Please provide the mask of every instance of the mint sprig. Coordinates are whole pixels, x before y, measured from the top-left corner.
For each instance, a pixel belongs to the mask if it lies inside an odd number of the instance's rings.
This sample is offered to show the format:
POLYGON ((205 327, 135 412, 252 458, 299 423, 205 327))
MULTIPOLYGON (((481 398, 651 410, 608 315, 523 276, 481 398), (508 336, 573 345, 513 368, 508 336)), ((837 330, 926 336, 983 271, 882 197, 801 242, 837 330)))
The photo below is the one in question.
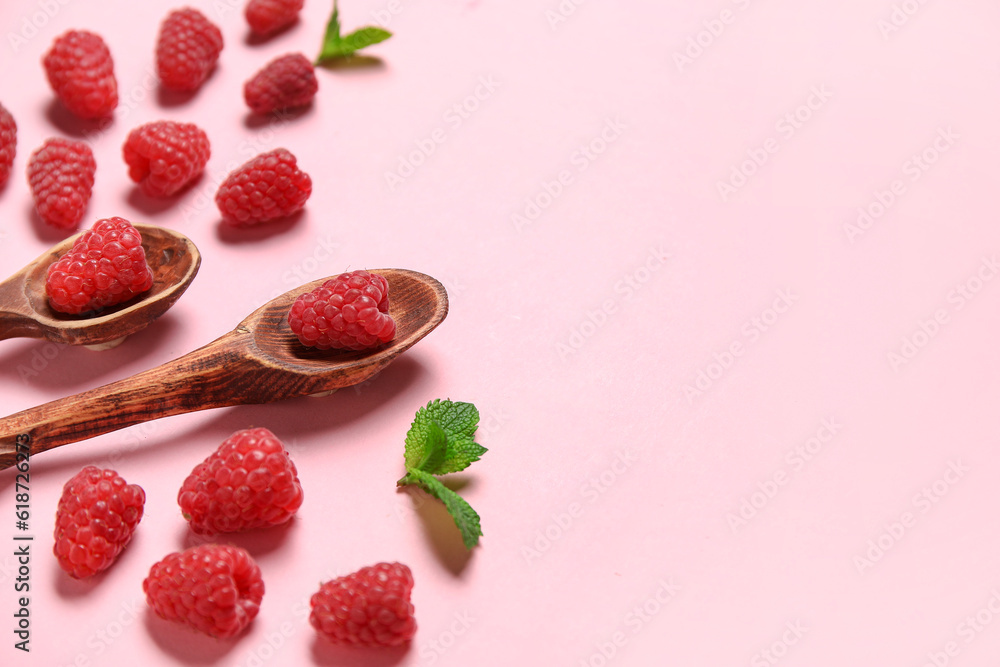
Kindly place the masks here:
POLYGON ((465 546, 470 549, 477 544, 482 534, 479 516, 465 500, 434 476, 461 471, 480 458, 488 450, 473 440, 480 419, 479 412, 473 404, 436 399, 418 410, 406 436, 404 458, 407 474, 396 483, 400 486, 412 484, 418 486, 443 503, 461 532, 465 546))
POLYGON ((321 50, 315 64, 320 65, 325 62, 336 59, 349 57, 359 50, 386 40, 392 36, 391 32, 380 27, 368 26, 357 29, 345 36, 341 35, 341 29, 337 0, 334 0, 334 9, 326 29, 321 50))

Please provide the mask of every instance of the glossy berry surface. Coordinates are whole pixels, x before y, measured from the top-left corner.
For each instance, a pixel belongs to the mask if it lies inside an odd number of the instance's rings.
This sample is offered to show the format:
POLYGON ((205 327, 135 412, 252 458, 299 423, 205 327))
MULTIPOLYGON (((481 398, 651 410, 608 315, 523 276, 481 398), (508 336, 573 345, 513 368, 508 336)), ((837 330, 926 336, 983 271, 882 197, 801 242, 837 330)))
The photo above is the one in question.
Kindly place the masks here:
POLYGON ((337 644, 370 647, 387 647, 401 645, 412 639, 416 631, 415 611, 410 599, 414 582, 410 569, 401 563, 380 563, 373 566, 365 567, 352 574, 324 583, 311 599, 310 623, 323 637, 337 644))
POLYGON ((8 179, 16 153, 17 126, 15 120, 8 110, 0 103, 0 188, 3 188, 8 179))
POLYGON ((166 620, 184 623, 201 632, 217 638, 231 638, 243 631, 257 615, 264 593, 264 585, 259 568, 247 551, 241 548, 227 545, 208 544, 198 546, 170 555, 153 565, 142 586, 147 602, 157 615, 166 620))
POLYGON ((280 148, 255 157, 227 176, 217 191, 215 201, 226 223, 235 226, 248 226, 288 216, 302 209, 312 192, 312 182, 310 176, 299 169, 294 155, 285 149, 280 148))
POLYGON ((337 276, 310 292, 299 296, 293 304, 288 315, 288 322, 292 331, 303 345, 324 349, 334 348, 338 349, 361 350, 376 347, 391 340, 395 335, 395 323, 388 311, 388 283, 382 276, 359 270, 337 276))
POLYGON ((254 113, 263 114, 281 110, 305 106, 311 103, 318 90, 318 83, 312 63, 302 53, 294 53, 281 56, 270 62, 244 85, 244 97, 247 104, 254 113))
POLYGON ((117 217, 98 221, 91 230, 81 233, 70 250, 48 267, 46 286, 49 303, 53 310, 70 314, 77 314, 94 311, 126 301, 152 287, 153 275, 147 263, 145 252, 141 245, 141 235, 127 220, 117 217))
POLYGON ((27 177, 38 214, 45 222, 60 228, 75 229, 83 217, 92 193, 95 178, 96 164, 92 150, 85 142, 55 138, 48 140, 30 156, 27 168, 27 177))
POLYGON ((302 504, 303 492, 295 466, 281 442, 270 430, 262 427, 238 431, 225 440, 206 460, 199 464, 185 480, 178 494, 178 502, 193 531, 202 534, 233 532, 282 524, 289 521, 302 504))
POLYGON ((169 197, 182 189, 202 173, 211 155, 210 143, 206 133, 195 124, 170 121, 155 121, 135 128, 129 134, 123 146, 123 157, 129 169, 129 177, 138 184, 144 193, 152 197, 169 197))
POLYGON ((195 91, 202 85, 214 68, 224 45, 222 31, 198 10, 188 7, 171 11, 161 25, 156 47, 156 68, 161 84, 166 88, 177 91, 195 91))
POLYGON ((73 114, 84 119, 94 119, 109 116, 118 104, 117 84, 110 50, 99 35, 86 31, 72 30, 58 37, 43 59, 43 65, 51 87, 65 107, 73 114))
POLYGON ((136 484, 129 484, 113 470, 87 466, 65 484, 57 507, 53 550, 61 568, 75 578, 87 578, 110 567, 130 541, 135 530, 143 515, 145 496, 143 489, 136 484))
POLYGON ((304 4, 304 0, 248 0, 245 11, 245 17, 252 31, 263 36, 272 34, 295 22, 304 4))

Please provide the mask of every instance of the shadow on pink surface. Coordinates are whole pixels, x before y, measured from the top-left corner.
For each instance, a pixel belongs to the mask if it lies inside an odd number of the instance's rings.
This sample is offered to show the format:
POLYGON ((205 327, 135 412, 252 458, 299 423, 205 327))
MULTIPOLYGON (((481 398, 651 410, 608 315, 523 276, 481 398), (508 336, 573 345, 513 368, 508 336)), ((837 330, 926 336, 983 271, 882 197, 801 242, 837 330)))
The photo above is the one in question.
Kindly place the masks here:
MULTIPOLYGON (((229 245, 258 242, 284 233, 296 226, 306 213, 304 210, 299 210, 289 216, 246 227, 235 227, 219 219, 216 229, 216 234, 219 241, 229 245)), ((215 207, 214 198, 211 205, 215 207)))
POLYGON ((312 648, 312 656, 315 664, 330 667, 389 667, 399 664, 407 655, 412 648, 410 643, 401 646, 388 648, 364 648, 344 647, 336 645, 318 635, 313 641, 312 648))
POLYGON ((146 630, 160 650, 187 665, 213 665, 219 662, 248 637, 246 632, 227 640, 214 638, 200 633, 182 624, 161 619, 150 609, 146 606, 143 620, 146 630))
MULTIPOLYGON (((132 539, 110 568, 86 579, 75 579, 61 569, 57 561, 50 551, 45 553, 46 560, 50 560, 52 572, 51 579, 55 591, 62 601, 71 604, 77 601, 81 604, 89 604, 88 599, 96 588, 103 586, 106 580, 118 577, 127 577, 128 567, 120 565, 133 558, 141 558, 135 554, 141 551, 137 545, 142 541, 142 530, 137 530, 132 539)), ((115 586, 113 582, 107 586, 115 586)))
MULTIPOLYGON (((440 563, 454 576, 461 577, 478 546, 470 550, 465 547, 460 530, 455 526, 455 521, 443 504, 425 492, 412 486, 398 488, 398 493, 404 493, 412 497, 413 509, 423 526, 425 538, 440 563)), ((458 491, 473 485, 473 480, 467 475, 451 475, 441 480, 451 490, 458 491)))
POLYGON ((8 344, 12 349, 8 352, 0 354, 0 381, 19 386, 25 384, 34 385, 65 395, 104 384, 101 378, 141 359, 176 335, 180 324, 172 313, 168 312, 144 329, 130 336, 119 346, 109 350, 93 351, 77 346, 63 345, 44 340, 33 340, 18 346, 8 344))

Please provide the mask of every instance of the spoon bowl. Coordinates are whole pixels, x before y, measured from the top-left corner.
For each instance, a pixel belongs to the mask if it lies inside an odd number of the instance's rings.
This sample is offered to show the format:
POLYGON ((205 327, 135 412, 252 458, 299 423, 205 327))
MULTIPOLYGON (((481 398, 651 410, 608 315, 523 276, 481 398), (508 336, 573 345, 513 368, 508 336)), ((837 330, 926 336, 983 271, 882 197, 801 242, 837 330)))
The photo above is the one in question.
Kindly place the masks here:
POLYGON ((389 313, 397 324, 394 340, 368 351, 319 350, 301 345, 287 323, 287 313, 298 296, 317 287, 330 278, 310 282, 275 298, 246 317, 233 331, 184 356, 139 374, 0 419, 0 471, 15 464, 19 455, 35 455, 52 448, 161 417, 212 408, 244 404, 258 404, 325 392, 358 384, 372 377, 440 324, 448 313, 448 295, 440 282, 424 274, 402 269, 377 269, 389 284, 389 313))
POLYGON ((135 227, 140 233, 147 260, 155 279, 151 289, 127 301, 105 309, 91 317, 66 314, 53 310, 49 304, 45 288, 48 266, 71 249, 79 234, 64 240, 0 284, 0 340, 15 337, 43 338, 61 344, 96 346, 108 346, 144 328, 161 315, 182 295, 196 275, 200 266, 201 256, 193 241, 175 231, 151 225, 136 223, 135 227))

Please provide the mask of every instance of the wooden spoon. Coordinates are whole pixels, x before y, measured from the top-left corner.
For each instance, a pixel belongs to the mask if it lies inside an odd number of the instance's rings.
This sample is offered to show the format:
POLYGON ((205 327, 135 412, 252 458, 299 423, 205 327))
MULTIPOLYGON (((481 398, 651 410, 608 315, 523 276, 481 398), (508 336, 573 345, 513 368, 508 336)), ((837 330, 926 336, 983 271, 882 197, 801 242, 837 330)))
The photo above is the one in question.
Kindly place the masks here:
POLYGON ((161 417, 223 406, 266 403, 354 385, 368 379, 435 328, 448 314, 447 292, 437 280, 417 272, 398 269, 374 270, 389 281, 390 312, 397 325, 395 339, 375 350, 359 352, 309 349, 301 345, 287 323, 287 314, 296 297, 324 283, 328 278, 317 280, 283 294, 253 312, 232 331, 205 346, 175 360, 133 376, 0 419, 0 470, 13 466, 18 450, 33 456, 52 448, 161 417))
POLYGON ((15 337, 44 338, 57 343, 107 347, 144 328, 161 315, 182 295, 198 272, 201 256, 195 245, 186 237, 174 231, 151 225, 135 224, 136 229, 140 232, 148 263, 154 275, 154 285, 150 290, 128 301, 106 309, 96 316, 84 317, 60 313, 49 306, 45 285, 49 265, 70 249, 79 235, 64 240, 8 279, 0 284, 0 340, 15 337))

